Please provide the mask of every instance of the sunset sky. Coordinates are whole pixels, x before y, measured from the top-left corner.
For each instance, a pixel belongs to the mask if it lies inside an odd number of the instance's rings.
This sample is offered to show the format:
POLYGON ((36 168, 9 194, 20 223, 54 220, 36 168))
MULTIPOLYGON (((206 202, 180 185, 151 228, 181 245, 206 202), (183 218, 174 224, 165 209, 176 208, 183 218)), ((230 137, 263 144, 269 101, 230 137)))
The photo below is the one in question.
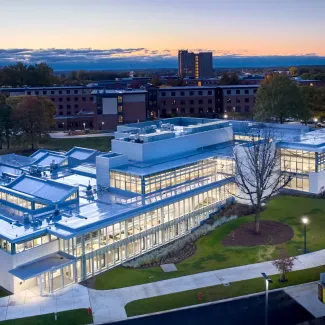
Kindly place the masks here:
MULTIPOLYGON (((53 1, 35 0, 0 0, 1 8, 0 31, 0 65, 17 59, 28 61, 34 60, 35 49, 52 49, 52 57, 62 61, 62 56, 68 56, 67 51, 62 51, 61 56, 57 49, 100 49, 94 57, 100 60, 109 58, 136 57, 147 60, 151 58, 167 59, 173 57, 179 48, 213 50, 215 56, 272 56, 276 55, 287 56, 325 56, 325 0, 319 0, 136 0, 57 0, 53 1), (29 49, 24 52, 17 52, 12 49, 29 49), (120 50, 112 53, 112 49, 120 50)), ((38 59, 44 58, 38 52, 38 59)), ((85 54, 89 56, 93 52, 89 51, 85 54)))

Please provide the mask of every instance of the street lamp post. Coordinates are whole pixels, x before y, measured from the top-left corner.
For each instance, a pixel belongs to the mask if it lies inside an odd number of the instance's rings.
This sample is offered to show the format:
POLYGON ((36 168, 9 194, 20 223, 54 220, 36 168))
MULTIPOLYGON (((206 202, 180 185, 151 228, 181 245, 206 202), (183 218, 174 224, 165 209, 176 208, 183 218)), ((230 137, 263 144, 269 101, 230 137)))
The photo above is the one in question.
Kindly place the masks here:
POLYGON ((224 119, 227 119, 228 117, 228 115, 226 114, 224 114, 224 119))
POLYGON ((263 277, 265 280, 266 285, 265 302, 265 325, 269 324, 268 323, 268 291, 269 283, 273 283, 273 280, 268 277, 266 273, 261 273, 263 277))
POLYGON ((303 225, 304 223, 304 254, 308 253, 307 252, 306 243, 306 235, 308 219, 307 217, 303 217, 302 220, 303 225))
POLYGON ((104 123, 105 125, 104 121, 101 122, 102 126, 102 130, 104 130, 104 123))
POLYGON ((315 127, 316 129, 318 120, 317 118, 314 118, 315 127))

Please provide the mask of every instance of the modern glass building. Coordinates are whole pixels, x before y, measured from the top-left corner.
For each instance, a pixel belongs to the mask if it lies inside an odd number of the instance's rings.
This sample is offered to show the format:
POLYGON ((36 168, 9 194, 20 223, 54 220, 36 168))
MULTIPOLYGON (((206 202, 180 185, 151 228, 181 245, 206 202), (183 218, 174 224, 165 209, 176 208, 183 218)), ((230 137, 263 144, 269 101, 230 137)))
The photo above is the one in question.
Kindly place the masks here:
MULTIPOLYGON (((228 202, 234 200, 236 169, 233 159, 233 146, 245 144, 248 140, 244 133, 255 127, 255 123, 188 118, 175 118, 164 120, 119 126, 112 144, 112 152, 105 153, 83 148, 75 148, 65 153, 52 152, 41 150, 28 157, 13 155, 0 156, 0 259, 0 285, 13 293, 35 286, 43 294, 89 278, 186 235, 198 227, 215 212, 228 202)), ((321 149, 312 143, 308 150, 304 147, 307 138, 311 136, 307 128, 298 126, 291 129, 291 138, 283 126, 272 125, 277 131, 278 150, 281 150, 281 166, 289 173, 295 175, 289 189, 311 192, 321 187, 322 178, 317 177, 323 173, 325 162, 321 149)))

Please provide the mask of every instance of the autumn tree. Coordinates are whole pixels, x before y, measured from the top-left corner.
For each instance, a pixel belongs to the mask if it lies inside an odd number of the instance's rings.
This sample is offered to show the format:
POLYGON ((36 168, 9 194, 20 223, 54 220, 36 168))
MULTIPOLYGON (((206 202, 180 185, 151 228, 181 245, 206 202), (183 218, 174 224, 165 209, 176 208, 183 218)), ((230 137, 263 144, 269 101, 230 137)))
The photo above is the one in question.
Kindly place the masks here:
POLYGON ((301 91, 302 91, 305 103, 309 110, 310 111, 314 113, 325 112, 325 87, 318 87, 304 86, 300 86, 301 91))
POLYGON ((163 84, 162 82, 157 74, 153 74, 152 78, 150 82, 153 86, 157 86, 158 87, 162 85, 163 84))
POLYGON ((44 63, 40 63, 33 65, 27 65, 21 62, 11 65, 5 66, 1 69, 0 78, 0 86, 20 87, 29 86, 33 87, 40 86, 44 87, 47 86, 51 86, 59 80, 54 76, 54 72, 52 68, 48 64, 44 63))
POLYGON ((234 153, 234 158, 236 169, 236 174, 235 181, 238 190, 234 195, 243 202, 248 203, 253 206, 255 217, 255 233, 260 234, 260 215, 264 203, 272 196, 277 193, 290 182, 291 178, 281 168, 280 152, 275 145, 276 134, 270 129, 266 127, 257 127, 246 130, 245 134, 249 143, 235 146, 234 153))
POLYGON ((274 117, 279 119, 281 124, 285 122, 285 118, 291 117, 307 119, 311 114, 309 108, 305 105, 304 96, 301 90, 295 81, 284 75, 276 74, 271 76, 263 81, 256 95, 256 101, 254 109, 254 116, 256 120, 264 121, 274 117))
POLYGON ((12 110, 11 106, 7 104, 6 99, 4 96, 0 96, 0 149, 2 149, 4 139, 6 143, 8 149, 10 147, 10 143, 11 131, 13 125, 12 120, 12 110))
POLYGON ((298 69, 295 67, 290 67, 289 70, 290 75, 293 76, 297 76, 298 74, 298 69))
POLYGON ((221 76, 220 83, 222 85, 236 85, 240 84, 238 76, 236 73, 225 73, 221 76))
POLYGON ((292 271, 294 265, 295 257, 289 257, 288 253, 284 247, 282 246, 280 249, 280 251, 278 259, 273 262, 273 265, 276 267, 280 274, 279 282, 284 282, 288 281, 287 274, 292 271))
POLYGON ((13 111, 13 119, 16 133, 21 133, 28 145, 29 143, 34 150, 36 144, 44 134, 46 134, 54 124, 55 107, 49 100, 39 97, 29 96, 25 96, 16 106, 13 111))

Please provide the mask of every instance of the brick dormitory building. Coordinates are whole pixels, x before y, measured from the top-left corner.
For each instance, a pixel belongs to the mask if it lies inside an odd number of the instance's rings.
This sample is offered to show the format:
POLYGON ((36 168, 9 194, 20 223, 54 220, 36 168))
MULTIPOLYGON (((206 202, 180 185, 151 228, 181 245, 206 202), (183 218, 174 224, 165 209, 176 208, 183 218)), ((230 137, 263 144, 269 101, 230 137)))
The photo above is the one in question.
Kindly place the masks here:
POLYGON ((119 90, 105 89, 101 87, 92 85, 93 86, 57 87, 22 88, 0 88, 0 92, 9 96, 46 96, 56 105, 56 129, 67 130, 97 129, 102 130, 115 130, 118 125, 126 123, 140 122, 145 120, 176 116, 203 117, 221 117, 225 114, 235 113, 246 116, 253 113, 255 94, 260 85, 210 86, 158 87, 150 86, 145 89, 129 90, 130 89, 119 90))
POLYGON ((148 103, 147 108, 149 116, 154 117, 186 116, 197 117, 221 117, 226 113, 236 113, 246 115, 252 114, 255 102, 255 95, 259 85, 236 85, 232 86, 198 86, 178 87, 148 88, 148 103))

